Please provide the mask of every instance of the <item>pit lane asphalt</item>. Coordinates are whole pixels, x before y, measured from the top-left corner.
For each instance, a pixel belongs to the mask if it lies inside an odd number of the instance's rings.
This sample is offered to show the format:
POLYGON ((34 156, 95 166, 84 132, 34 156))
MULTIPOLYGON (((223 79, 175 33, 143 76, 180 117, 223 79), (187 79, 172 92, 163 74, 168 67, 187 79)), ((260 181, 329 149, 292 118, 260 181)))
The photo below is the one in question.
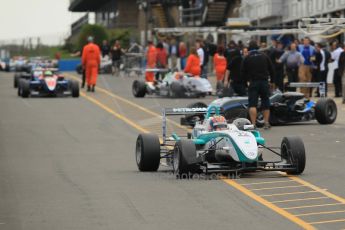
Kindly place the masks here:
MULTIPOLYGON (((151 173, 138 173, 135 165, 134 150, 138 130, 134 129, 83 97, 78 99, 68 98, 36 98, 22 99, 17 97, 15 91, 12 87, 13 75, 0 73, 0 229, 222 229, 226 228, 237 229, 299 229, 299 226, 249 198, 234 188, 218 180, 177 180, 167 172, 151 173)), ((304 140, 307 150, 307 170, 301 178, 342 197, 345 197, 344 172, 344 140, 345 128, 342 118, 333 126, 320 126, 313 122, 308 124, 274 128, 262 134, 273 144, 279 144, 283 135, 298 133, 304 140)), ((167 99, 153 98, 135 99, 131 96, 130 87, 133 79, 100 76, 99 85, 131 101, 159 113, 162 107, 182 106, 194 100, 186 99, 167 99)), ((125 108, 116 100, 98 91, 95 95, 87 94, 112 107, 124 115, 129 108, 125 108)), ((252 183, 263 181, 282 180, 263 175, 257 178, 247 178, 245 182, 252 183)), ((141 116, 142 110, 135 110, 136 115, 141 116)), ((338 230, 342 225, 330 225, 338 230)), ((138 121, 147 125, 150 120, 138 121)), ((204 99, 208 103, 212 99, 204 99)))

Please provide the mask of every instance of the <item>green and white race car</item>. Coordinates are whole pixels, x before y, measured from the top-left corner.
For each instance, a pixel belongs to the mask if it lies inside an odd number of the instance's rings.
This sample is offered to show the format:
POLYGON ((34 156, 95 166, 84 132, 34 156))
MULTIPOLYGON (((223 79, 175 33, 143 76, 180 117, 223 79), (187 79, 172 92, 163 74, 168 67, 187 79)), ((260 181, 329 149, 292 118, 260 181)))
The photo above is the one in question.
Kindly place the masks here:
POLYGON ((211 106, 207 108, 185 108, 163 109, 163 134, 162 143, 157 135, 153 134, 140 134, 137 139, 136 144, 136 162, 140 171, 157 171, 161 161, 164 157, 177 175, 188 174, 203 173, 207 174, 214 173, 237 173, 259 171, 280 171, 295 175, 300 174, 304 171, 306 162, 305 150, 303 142, 300 137, 283 137, 280 147, 269 147, 265 145, 265 140, 261 135, 247 119, 241 118, 237 119, 230 124, 228 124, 220 112, 220 108, 216 106, 211 106), (202 122, 197 122, 191 133, 188 133, 187 137, 183 138, 174 133, 167 137, 166 132, 166 116, 171 115, 187 115, 193 113, 205 114, 205 118, 202 122), (267 153, 271 153, 278 159, 272 159, 272 156, 268 157, 267 153), (266 156, 270 160, 265 160, 266 156))

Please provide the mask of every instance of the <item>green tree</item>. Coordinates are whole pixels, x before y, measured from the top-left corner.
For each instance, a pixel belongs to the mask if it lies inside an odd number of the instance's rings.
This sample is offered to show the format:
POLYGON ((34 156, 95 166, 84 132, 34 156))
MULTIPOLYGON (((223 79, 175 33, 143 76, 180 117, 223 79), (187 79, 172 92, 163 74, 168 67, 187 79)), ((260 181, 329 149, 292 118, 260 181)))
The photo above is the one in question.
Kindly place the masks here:
POLYGON ((92 25, 88 24, 88 25, 83 26, 79 36, 78 43, 78 47, 81 49, 86 43, 87 45, 87 39, 90 35, 91 36, 94 38, 94 42, 99 45, 101 45, 103 40, 108 40, 108 34, 106 30, 103 26, 97 25, 92 25))

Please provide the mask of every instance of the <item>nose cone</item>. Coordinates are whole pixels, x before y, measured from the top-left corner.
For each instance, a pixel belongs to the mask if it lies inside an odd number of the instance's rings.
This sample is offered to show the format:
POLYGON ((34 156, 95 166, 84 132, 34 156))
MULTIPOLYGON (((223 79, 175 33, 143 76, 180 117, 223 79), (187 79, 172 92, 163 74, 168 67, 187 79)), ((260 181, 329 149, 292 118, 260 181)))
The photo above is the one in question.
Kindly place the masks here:
POLYGON ((46 77, 44 80, 48 89, 48 90, 53 91, 55 90, 57 83, 57 78, 53 77, 46 77))

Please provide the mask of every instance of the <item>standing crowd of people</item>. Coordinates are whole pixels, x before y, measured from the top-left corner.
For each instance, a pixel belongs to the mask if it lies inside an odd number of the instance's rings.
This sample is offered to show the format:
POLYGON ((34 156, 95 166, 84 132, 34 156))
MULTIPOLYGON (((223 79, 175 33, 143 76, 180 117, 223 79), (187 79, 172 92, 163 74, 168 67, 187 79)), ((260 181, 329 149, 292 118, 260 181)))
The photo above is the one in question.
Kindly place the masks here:
MULTIPOLYGON (((223 85, 225 93, 231 95, 235 94, 241 96, 248 95, 249 99, 249 113, 252 123, 255 124, 257 115, 256 108, 260 97, 265 123, 265 128, 270 128, 269 121, 269 98, 271 90, 290 91, 296 91, 296 88, 289 87, 289 83, 296 82, 324 82, 325 87, 324 92, 326 97, 328 92, 327 85, 327 78, 329 70, 329 64, 333 63, 334 70, 333 81, 335 92, 335 97, 341 97, 343 89, 342 80, 345 84, 345 61, 345 48, 338 41, 334 41, 329 44, 329 50, 325 43, 314 43, 310 38, 306 37, 300 40, 297 39, 287 45, 277 40, 272 40, 269 48, 265 42, 259 45, 257 41, 253 40, 246 46, 241 42, 230 41, 226 47, 219 45, 214 49, 210 44, 205 44, 202 39, 196 40, 195 44, 191 46, 188 53, 184 41, 177 44, 175 39, 172 43, 168 44, 161 40, 155 47, 153 42, 149 42, 146 52, 147 68, 168 68, 168 57, 170 57, 172 69, 177 67, 177 60, 180 60, 180 68, 186 74, 192 77, 198 77, 207 78, 209 68, 208 63, 212 57, 213 70, 217 80, 217 85, 223 85)), ((300 91, 308 98, 313 96, 320 97, 320 92, 318 87, 314 93, 312 88, 301 88, 300 91)), ((159 80, 161 75, 163 79, 165 75, 155 74, 152 72, 146 72, 146 81, 153 82, 159 80)))
MULTIPOLYGON (((174 38, 168 45, 164 40, 159 42, 156 46, 150 41, 146 50, 147 68, 169 68, 176 69, 178 60, 180 61, 179 66, 182 71, 192 76, 196 76, 207 78, 209 68, 208 64, 210 59, 212 59, 214 73, 218 82, 222 82, 226 88, 230 88, 229 92, 239 95, 244 95, 248 94, 248 81, 242 74, 241 68, 244 60, 252 51, 240 41, 236 42, 231 40, 227 46, 219 45, 212 49, 212 44, 207 44, 201 39, 197 39, 194 45, 190 46, 189 53, 184 42, 177 43, 174 38), (171 63, 169 66, 168 59, 170 59, 171 63)), ((333 62, 334 70, 333 82, 335 91, 335 97, 342 97, 342 76, 345 69, 345 55, 343 46, 337 41, 330 42, 328 50, 326 43, 315 43, 307 37, 300 40, 296 39, 288 45, 280 41, 272 40, 269 48, 266 43, 258 44, 257 50, 266 55, 270 60, 274 69, 274 76, 272 76, 274 87, 272 88, 282 91, 296 91, 295 88, 289 87, 288 83, 295 82, 325 82, 325 93, 327 96, 327 78, 329 70, 329 63, 333 62)), ((154 81, 159 79, 162 74, 156 74, 156 78, 153 77, 154 73, 147 73, 146 81, 154 81)), ((313 90, 309 88, 301 88, 301 92, 308 98, 312 96, 313 90)), ((314 96, 320 97, 320 91, 317 89, 314 96)))

